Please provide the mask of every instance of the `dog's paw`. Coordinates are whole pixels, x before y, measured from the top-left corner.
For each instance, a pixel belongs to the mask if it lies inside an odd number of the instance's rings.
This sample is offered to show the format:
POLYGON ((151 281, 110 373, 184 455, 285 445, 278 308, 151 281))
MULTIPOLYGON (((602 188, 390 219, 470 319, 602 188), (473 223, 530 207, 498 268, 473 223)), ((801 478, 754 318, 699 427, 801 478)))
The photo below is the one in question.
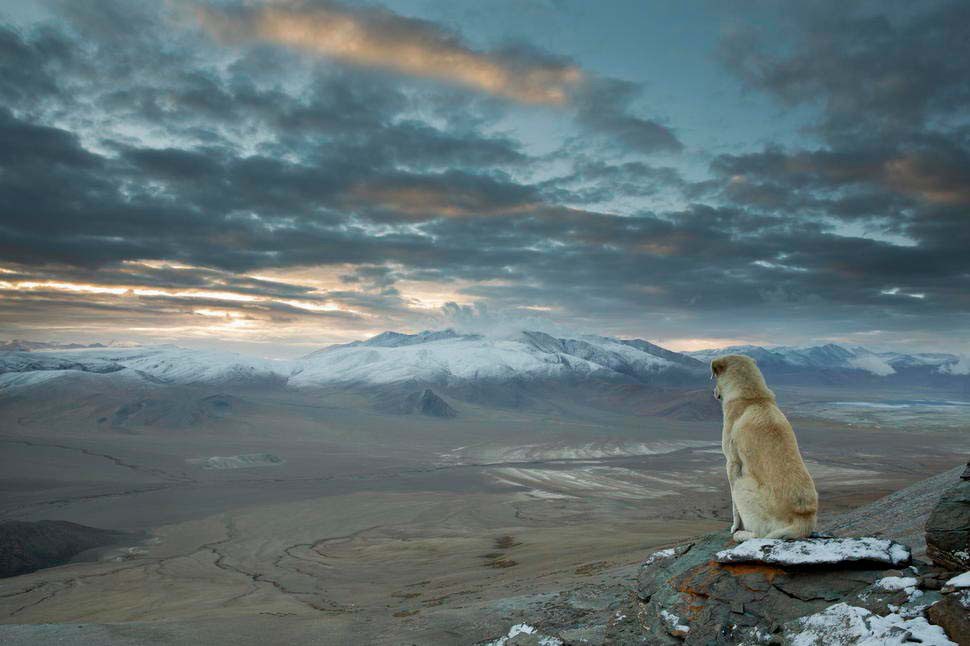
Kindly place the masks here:
POLYGON ((732 533, 732 537, 735 542, 740 543, 755 537, 754 533, 750 531, 740 530, 732 533))

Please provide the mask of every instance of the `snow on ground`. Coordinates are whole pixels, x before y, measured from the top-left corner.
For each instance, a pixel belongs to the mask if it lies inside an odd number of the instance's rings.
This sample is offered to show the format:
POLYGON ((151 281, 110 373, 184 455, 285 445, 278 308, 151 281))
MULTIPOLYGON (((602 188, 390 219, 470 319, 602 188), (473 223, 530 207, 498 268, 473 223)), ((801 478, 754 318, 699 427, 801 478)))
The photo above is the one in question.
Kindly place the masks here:
POLYGON ((948 580, 945 585, 957 589, 961 589, 970 588, 970 571, 967 571, 948 580))
POLYGON ((692 440, 671 440, 650 442, 619 442, 613 441, 591 442, 582 444, 570 443, 544 443, 495 448, 490 447, 476 448, 469 452, 471 457, 480 463, 548 461, 561 460, 589 460, 603 458, 665 454, 691 448, 716 447, 720 446, 719 442, 692 440))
POLYGON ((592 496, 622 500, 633 500, 652 499, 675 495, 689 489, 693 491, 712 491, 709 487, 686 478, 657 476, 650 473, 626 468, 584 464, 565 468, 538 468, 504 467, 496 468, 490 473, 499 483, 529 488, 540 498, 552 493, 559 496, 582 497, 592 496))
POLYGON ((891 576, 889 577, 884 577, 876 581, 874 585, 884 590, 893 592, 915 588, 918 584, 918 580, 914 577, 901 577, 891 576))
POLYGON ((813 538, 794 540, 766 539, 750 539, 732 548, 718 552, 716 556, 718 563, 728 563, 758 561, 770 564, 791 565, 833 564, 857 561, 871 561, 885 563, 896 566, 908 562, 910 558, 910 550, 906 546, 889 540, 870 537, 859 538, 813 538))
POLYGON ((248 454, 232 456, 214 456, 206 458, 193 458, 186 460, 191 464, 201 465, 203 469, 216 470, 247 468, 255 467, 276 466, 284 463, 286 461, 274 455, 266 453, 259 454, 248 454))
POLYGON ((506 646, 511 639, 521 634, 528 635, 535 635, 538 646, 561 646, 565 643, 558 638, 539 634, 536 628, 528 624, 523 623, 514 625, 509 630, 507 635, 488 643, 486 646, 506 646))
POLYGON ((931 624, 923 617, 905 618, 897 614, 879 616, 864 608, 838 603, 818 613, 801 618, 788 625, 785 630, 786 640, 794 646, 832 646, 839 645, 850 646, 906 646, 916 642, 929 646, 958 646, 949 640, 942 628, 931 624))

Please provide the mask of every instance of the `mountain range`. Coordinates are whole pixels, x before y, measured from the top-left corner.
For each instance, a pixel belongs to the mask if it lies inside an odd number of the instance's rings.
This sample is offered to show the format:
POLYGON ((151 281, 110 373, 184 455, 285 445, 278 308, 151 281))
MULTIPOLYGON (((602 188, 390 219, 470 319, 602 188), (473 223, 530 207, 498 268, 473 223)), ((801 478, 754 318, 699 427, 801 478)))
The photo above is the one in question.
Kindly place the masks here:
POLYGON ((768 375, 783 379, 837 381, 840 376, 866 379, 910 376, 962 378, 969 373, 966 357, 943 353, 875 352, 862 347, 833 344, 801 347, 743 346, 679 353, 640 339, 629 340, 595 335, 556 336, 532 329, 501 337, 459 333, 451 329, 408 334, 387 331, 367 340, 329 346, 298 359, 274 361, 225 352, 187 349, 172 345, 121 347, 91 346, 55 346, 18 341, 16 350, 0 350, 0 389, 9 389, 83 374, 132 379, 158 384, 273 384, 298 388, 335 385, 372 386, 413 383, 453 386, 465 384, 546 381, 576 383, 592 380, 619 383, 662 385, 700 384, 708 375, 708 363, 716 356, 732 353, 751 355, 768 375))

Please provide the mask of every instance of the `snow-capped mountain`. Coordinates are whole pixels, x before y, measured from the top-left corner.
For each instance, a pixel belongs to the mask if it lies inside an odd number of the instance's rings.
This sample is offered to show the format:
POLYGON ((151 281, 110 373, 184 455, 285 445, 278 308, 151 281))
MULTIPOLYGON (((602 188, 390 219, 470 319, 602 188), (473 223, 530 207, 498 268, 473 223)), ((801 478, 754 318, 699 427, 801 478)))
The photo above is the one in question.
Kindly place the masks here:
POLYGON ((627 341, 607 337, 585 336, 561 338, 537 331, 525 331, 513 336, 502 338, 458 334, 452 330, 411 335, 387 332, 366 341, 329 347, 306 356, 298 362, 289 382, 297 386, 337 383, 384 384, 408 381, 447 383, 482 380, 497 381, 516 379, 571 379, 592 377, 646 381, 672 371, 701 371, 704 365, 693 359, 640 340, 627 341))
POLYGON ((0 352, 0 388, 31 383, 73 373, 99 373, 169 384, 218 384, 273 380, 295 387, 341 384, 354 385, 382 385, 407 382, 448 384, 478 381, 501 381, 539 379, 575 380, 589 378, 641 382, 685 374, 701 375, 705 367, 700 361, 641 340, 625 340, 594 336, 561 338, 537 331, 525 331, 513 336, 494 338, 446 330, 413 334, 386 332, 365 341, 331 346, 292 361, 266 361, 231 353, 191 350, 169 345, 128 348, 92 348, 62 351, 0 352))
POLYGON ((767 348, 756 346, 735 346, 717 349, 697 351, 686 353, 695 358, 707 362, 718 356, 729 354, 745 354, 755 359, 762 368, 772 369, 861 370, 879 376, 889 376, 900 370, 911 368, 930 368, 942 374, 950 373, 948 367, 958 363, 959 356, 943 353, 920 353, 910 354, 894 352, 875 352, 860 346, 845 346, 837 344, 826 344, 818 346, 782 346, 767 348))
POLYGON ((287 365, 232 353, 186 349, 172 345, 114 348, 103 347, 66 350, 43 350, 27 352, 0 352, 0 388, 37 383, 58 377, 89 373, 136 379, 154 383, 166 384, 239 383, 270 380, 279 382, 290 369, 287 365))
POLYGON ((593 335, 555 336, 539 331, 524 331, 508 336, 496 337, 445 330, 406 334, 387 331, 368 340, 330 346, 291 361, 270 361, 233 353, 187 349, 171 345, 128 347, 97 347, 0 352, 0 390, 87 374, 89 379, 131 379, 153 384, 195 384, 218 385, 274 384, 300 388, 320 386, 382 386, 407 383, 457 385, 482 382, 514 384, 544 381, 575 383, 591 380, 637 384, 702 386, 710 359, 723 354, 742 353, 754 357, 767 374, 781 378, 787 383, 827 380, 831 375, 879 377, 923 374, 945 378, 965 375, 969 371, 956 355, 930 354, 877 353, 858 346, 827 345, 800 347, 778 347, 740 346, 681 354, 639 339, 627 340, 593 335))

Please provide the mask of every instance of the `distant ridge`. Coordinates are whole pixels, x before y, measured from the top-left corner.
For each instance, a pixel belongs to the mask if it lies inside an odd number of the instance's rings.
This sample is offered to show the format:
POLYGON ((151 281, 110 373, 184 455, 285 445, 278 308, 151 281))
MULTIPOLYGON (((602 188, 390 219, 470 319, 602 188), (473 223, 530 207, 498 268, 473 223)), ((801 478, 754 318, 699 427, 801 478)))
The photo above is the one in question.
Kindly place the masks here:
POLYGON ((366 340, 329 346, 292 361, 271 361, 228 352, 187 349, 172 345, 126 347, 115 345, 55 347, 38 342, 16 341, 16 347, 30 350, 0 350, 0 391, 84 375, 89 379, 130 379, 152 384, 269 385, 281 387, 372 386, 411 384, 418 386, 458 386, 464 384, 587 383, 601 383, 702 388, 711 358, 728 353, 745 353, 756 359, 771 381, 780 384, 867 384, 886 377, 900 384, 935 386, 953 384, 969 391, 966 360, 948 353, 922 353, 874 352, 860 346, 832 344, 800 347, 744 346, 680 353, 641 339, 623 339, 593 335, 555 335, 538 330, 525 330, 496 337, 447 329, 409 334, 387 331, 366 340))

